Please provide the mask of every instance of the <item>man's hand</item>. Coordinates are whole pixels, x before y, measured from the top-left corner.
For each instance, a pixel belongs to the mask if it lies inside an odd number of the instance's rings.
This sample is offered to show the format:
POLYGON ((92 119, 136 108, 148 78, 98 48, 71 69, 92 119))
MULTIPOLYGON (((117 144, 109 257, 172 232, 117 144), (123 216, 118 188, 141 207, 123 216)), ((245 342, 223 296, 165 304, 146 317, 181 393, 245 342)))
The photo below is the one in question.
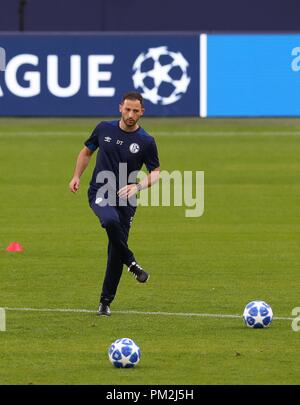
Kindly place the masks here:
POLYGON ((150 187, 159 180, 160 174, 160 167, 157 167, 157 168, 153 170, 146 176, 137 184, 133 184, 127 185, 121 188, 117 193, 120 198, 128 199, 139 192, 140 191, 149 187, 150 187))
POLYGON ((80 182, 80 181, 79 177, 73 177, 70 183, 69 184, 69 188, 71 192, 76 193, 79 188, 80 182))
POLYGON ((84 147, 80 152, 77 158, 76 165, 74 172, 73 177, 69 184, 69 188, 71 192, 76 193, 79 188, 80 182, 80 178, 82 174, 88 165, 90 160, 93 153, 90 149, 85 146, 84 147))
POLYGON ((138 188, 136 184, 129 184, 131 185, 127 185, 121 188, 117 193, 120 198, 127 199, 125 198, 129 199, 130 198, 138 192, 138 188))

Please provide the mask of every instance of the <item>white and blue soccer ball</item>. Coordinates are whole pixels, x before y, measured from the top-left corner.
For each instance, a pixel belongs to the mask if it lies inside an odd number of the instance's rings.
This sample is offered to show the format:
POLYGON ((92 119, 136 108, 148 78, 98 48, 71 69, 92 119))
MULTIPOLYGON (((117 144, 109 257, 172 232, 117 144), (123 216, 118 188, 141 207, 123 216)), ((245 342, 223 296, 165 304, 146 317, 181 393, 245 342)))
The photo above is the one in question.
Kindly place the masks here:
POLYGON ((110 362, 117 368, 131 368, 137 365, 140 360, 141 352, 139 347, 132 339, 128 338, 121 338, 114 341, 111 345, 108 350, 108 354, 110 362))
POLYGON ((265 302, 257 300, 258 301, 252 301, 246 305, 244 310, 243 317, 245 323, 248 327, 257 329, 258 328, 264 328, 269 327, 272 321, 273 317, 273 312, 271 306, 265 302))

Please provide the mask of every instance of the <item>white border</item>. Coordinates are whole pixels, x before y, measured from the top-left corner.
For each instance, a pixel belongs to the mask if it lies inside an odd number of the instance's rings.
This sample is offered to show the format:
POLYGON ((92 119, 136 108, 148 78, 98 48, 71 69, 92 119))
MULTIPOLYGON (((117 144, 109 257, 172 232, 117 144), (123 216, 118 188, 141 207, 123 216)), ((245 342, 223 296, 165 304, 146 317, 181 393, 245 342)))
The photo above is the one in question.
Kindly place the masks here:
POLYGON ((200 34, 200 117, 204 118, 207 117, 207 34, 200 34))
MULTIPOLYGON (((154 312, 131 310, 112 310, 112 314, 129 315, 144 315, 163 316, 196 317, 219 318, 223 318, 242 319, 242 315, 236 314, 231 314, 199 313, 188 313, 178 312, 154 312)), ((18 308, 6 307, 5 310, 10 311, 40 312, 66 313, 82 313, 97 314, 96 310, 86 309, 64 308, 18 308)), ((275 317, 272 319, 283 320, 292 320, 295 318, 289 317, 275 317)))

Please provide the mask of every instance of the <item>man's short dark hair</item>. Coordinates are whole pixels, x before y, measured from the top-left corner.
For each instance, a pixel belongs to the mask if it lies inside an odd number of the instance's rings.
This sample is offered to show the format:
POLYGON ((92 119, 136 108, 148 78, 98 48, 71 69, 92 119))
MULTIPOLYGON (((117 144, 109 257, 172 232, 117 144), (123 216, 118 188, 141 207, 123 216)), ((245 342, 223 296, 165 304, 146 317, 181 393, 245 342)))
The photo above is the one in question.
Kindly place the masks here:
POLYGON ((122 105, 125 100, 136 100, 140 101, 141 107, 144 108, 144 102, 143 98, 141 94, 137 92, 128 92, 124 94, 121 101, 121 103, 122 105))

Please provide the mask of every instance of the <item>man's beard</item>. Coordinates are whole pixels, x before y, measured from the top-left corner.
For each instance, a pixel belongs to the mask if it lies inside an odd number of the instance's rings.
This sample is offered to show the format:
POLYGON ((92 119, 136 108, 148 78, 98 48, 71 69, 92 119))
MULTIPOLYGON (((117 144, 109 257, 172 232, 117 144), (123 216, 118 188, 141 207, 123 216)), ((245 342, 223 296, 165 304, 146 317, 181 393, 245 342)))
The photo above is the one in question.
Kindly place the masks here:
POLYGON ((126 125, 126 126, 130 127, 134 127, 136 124, 137 122, 138 121, 131 118, 124 119, 123 117, 123 121, 126 125))

